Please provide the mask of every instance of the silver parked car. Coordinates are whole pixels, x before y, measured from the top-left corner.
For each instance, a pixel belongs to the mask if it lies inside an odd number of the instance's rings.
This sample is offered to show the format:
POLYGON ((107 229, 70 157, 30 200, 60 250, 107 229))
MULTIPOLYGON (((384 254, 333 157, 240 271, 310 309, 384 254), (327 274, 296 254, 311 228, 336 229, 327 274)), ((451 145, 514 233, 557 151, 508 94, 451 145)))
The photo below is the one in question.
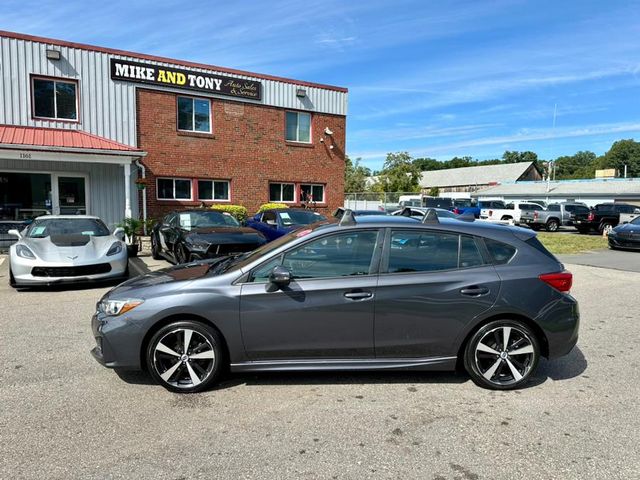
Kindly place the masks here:
POLYGON ((54 216, 48 215, 37 218, 21 232, 12 229, 9 233, 18 237, 19 241, 10 247, 10 283, 12 287, 43 285, 66 282, 76 282, 102 280, 128 276, 128 259, 126 245, 118 236, 122 233, 122 229, 116 229, 112 234, 106 225, 97 217, 80 215, 66 216, 54 216))

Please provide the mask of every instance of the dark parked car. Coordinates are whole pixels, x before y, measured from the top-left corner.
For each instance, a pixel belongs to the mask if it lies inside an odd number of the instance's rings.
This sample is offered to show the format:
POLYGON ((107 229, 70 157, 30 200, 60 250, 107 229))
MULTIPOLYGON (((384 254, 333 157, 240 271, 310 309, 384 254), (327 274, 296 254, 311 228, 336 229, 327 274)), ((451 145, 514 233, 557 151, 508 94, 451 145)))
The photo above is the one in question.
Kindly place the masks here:
POLYGON ((309 209, 282 208, 267 210, 254 216, 247 221, 246 225, 259 231, 270 241, 274 240, 302 226, 328 220, 325 216, 319 213, 309 209))
POLYGON ((605 203, 597 205, 588 212, 580 213, 575 213, 574 224, 580 233, 585 234, 592 230, 602 233, 603 231, 608 230, 618 225, 621 213, 629 214, 633 213, 638 207, 634 205, 618 203, 605 203))
POLYGON ((266 238, 260 233, 252 228, 244 227, 231 215, 225 212, 199 209, 172 212, 167 215, 158 223, 154 227, 151 234, 152 255, 154 259, 159 259, 163 256, 178 264, 200 259, 213 258, 238 253, 251 251, 266 243, 266 238))
POLYGON ((355 217, 347 212, 340 222, 317 224, 291 233, 247 254, 169 268, 132 279, 111 290, 100 300, 91 323, 97 345, 91 353, 103 365, 114 368, 147 369, 156 382, 175 392, 195 392, 211 387, 227 367, 233 372, 260 371, 407 369, 418 370, 448 370, 463 365, 477 385, 495 389, 519 388, 531 377, 541 356, 553 358, 567 354, 577 342, 579 318, 577 301, 569 294, 573 276, 544 248, 531 230, 451 219, 440 219, 430 210, 421 222, 402 216, 355 217))
POLYGON ((619 248, 624 249, 640 249, 640 217, 636 217, 628 223, 621 225, 619 225, 611 230, 608 236, 608 244, 611 249, 615 249, 619 248))

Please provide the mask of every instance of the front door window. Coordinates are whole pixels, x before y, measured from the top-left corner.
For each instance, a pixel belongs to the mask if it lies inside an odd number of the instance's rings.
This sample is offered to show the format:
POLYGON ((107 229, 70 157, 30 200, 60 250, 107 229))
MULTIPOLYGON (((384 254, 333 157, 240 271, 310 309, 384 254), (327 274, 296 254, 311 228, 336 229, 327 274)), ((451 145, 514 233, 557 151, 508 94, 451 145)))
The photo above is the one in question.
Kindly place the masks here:
POLYGON ((70 177, 60 176, 58 179, 58 193, 60 214, 64 215, 85 214, 87 213, 85 181, 85 177, 70 177))

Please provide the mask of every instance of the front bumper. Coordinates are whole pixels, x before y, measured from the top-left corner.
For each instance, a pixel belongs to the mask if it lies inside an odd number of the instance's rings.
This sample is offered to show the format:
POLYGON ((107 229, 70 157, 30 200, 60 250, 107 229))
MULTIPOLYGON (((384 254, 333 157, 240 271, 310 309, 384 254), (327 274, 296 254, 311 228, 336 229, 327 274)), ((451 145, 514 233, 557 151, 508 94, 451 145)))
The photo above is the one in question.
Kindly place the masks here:
POLYGON ((112 317, 96 312, 91 319, 91 326, 96 345, 90 352, 94 359, 107 368, 129 369, 136 370, 141 369, 141 346, 144 338, 145 330, 140 328, 140 322, 132 320, 131 316, 127 314, 120 316, 112 317))
POLYGON ((22 286, 52 285, 57 284, 104 281, 120 278, 124 278, 127 271, 128 259, 125 251, 124 254, 99 260, 95 262, 73 263, 51 262, 45 262, 39 259, 27 259, 11 254, 10 263, 11 269, 17 285, 22 286), (93 265, 104 264, 109 265, 109 271, 102 273, 83 273, 83 271, 91 271, 93 265), (57 269, 61 274, 54 273, 57 269), (40 274, 33 275, 40 270, 40 274))
POLYGON ((615 235, 608 235, 608 243, 610 247, 618 248, 631 249, 640 249, 640 238, 633 238, 625 236, 615 235))

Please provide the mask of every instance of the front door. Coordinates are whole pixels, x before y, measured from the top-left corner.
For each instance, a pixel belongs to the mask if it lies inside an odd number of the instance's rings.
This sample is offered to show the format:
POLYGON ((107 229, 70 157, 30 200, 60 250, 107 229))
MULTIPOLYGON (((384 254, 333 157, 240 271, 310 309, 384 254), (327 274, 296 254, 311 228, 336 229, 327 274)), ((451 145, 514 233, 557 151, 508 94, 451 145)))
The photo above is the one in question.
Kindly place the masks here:
POLYGON ((64 215, 72 215, 87 214, 88 207, 87 203, 86 186, 86 181, 85 177, 79 176, 57 176, 58 206, 58 213, 64 215))
POLYGON ((401 357, 418 358, 455 355, 451 348, 466 324, 478 315, 490 308, 495 302, 500 288, 500 280, 493 266, 485 264, 477 241, 474 237, 439 231, 392 230, 389 237, 376 293, 375 308, 375 347, 376 357, 396 358, 401 357))
POLYGON ((247 356, 255 360, 335 358, 373 358, 373 320, 377 278, 376 272, 381 242, 377 229, 335 233, 314 239, 262 264, 253 271, 249 282, 242 285, 240 309, 241 328, 247 356), (283 265, 291 271, 292 281, 289 286, 278 289, 268 282, 269 272, 277 265, 283 265))

